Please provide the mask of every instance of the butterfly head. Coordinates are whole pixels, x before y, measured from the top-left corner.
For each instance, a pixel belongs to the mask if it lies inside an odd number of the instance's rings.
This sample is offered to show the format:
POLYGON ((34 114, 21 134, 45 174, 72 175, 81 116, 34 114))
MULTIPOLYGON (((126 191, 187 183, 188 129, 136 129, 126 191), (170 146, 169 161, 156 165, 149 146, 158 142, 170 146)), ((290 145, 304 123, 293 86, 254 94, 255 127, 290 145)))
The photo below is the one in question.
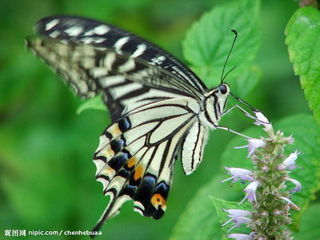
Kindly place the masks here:
POLYGON ((230 93, 230 88, 226 83, 222 83, 217 87, 218 91, 216 93, 216 104, 215 102, 213 103, 217 105, 218 115, 218 120, 219 120, 221 115, 223 112, 227 102, 228 97, 230 93))
POLYGON ((214 92, 215 97, 215 101, 212 103, 216 105, 215 108, 216 106, 218 114, 218 119, 220 119, 220 115, 222 114, 224 109, 227 102, 228 97, 230 93, 230 88, 226 83, 222 83, 215 89, 217 89, 215 93, 214 92))
POLYGON ((227 102, 228 97, 230 94, 230 88, 227 83, 222 83, 217 87, 213 89, 212 89, 205 94, 205 100, 204 105, 205 109, 204 114, 205 121, 207 122, 209 126, 213 127, 217 126, 225 107, 227 102))

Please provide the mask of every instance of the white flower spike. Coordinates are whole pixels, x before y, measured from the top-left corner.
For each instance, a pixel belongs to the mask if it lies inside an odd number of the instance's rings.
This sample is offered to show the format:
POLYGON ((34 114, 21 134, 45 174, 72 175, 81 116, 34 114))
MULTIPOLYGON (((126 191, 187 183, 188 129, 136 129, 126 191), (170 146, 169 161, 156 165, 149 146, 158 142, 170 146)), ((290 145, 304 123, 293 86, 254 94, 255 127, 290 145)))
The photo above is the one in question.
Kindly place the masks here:
POLYGON ((222 182, 230 180, 233 182, 248 180, 249 184, 244 188, 245 196, 240 204, 247 200, 251 206, 251 211, 236 209, 223 210, 228 214, 229 220, 222 225, 231 225, 227 232, 228 233, 234 228, 243 227, 249 228, 251 234, 236 233, 232 234, 227 234, 228 238, 236 240, 265 240, 269 239, 286 240, 293 240, 290 230, 287 227, 292 221, 289 210, 300 210, 299 206, 292 202, 289 197, 293 193, 301 190, 301 182, 289 177, 290 170, 297 168, 296 163, 296 159, 300 153, 296 151, 292 153, 286 158, 284 156, 285 146, 294 142, 293 136, 284 136, 284 133, 280 131, 275 132, 271 124, 265 116, 260 111, 254 111, 255 115, 256 125, 262 125, 267 137, 255 138, 247 138, 248 142, 246 146, 235 147, 238 148, 248 148, 248 156, 251 160, 253 165, 253 170, 227 167, 225 168, 231 176, 222 182), (293 183, 294 187, 287 186, 287 182, 293 183))

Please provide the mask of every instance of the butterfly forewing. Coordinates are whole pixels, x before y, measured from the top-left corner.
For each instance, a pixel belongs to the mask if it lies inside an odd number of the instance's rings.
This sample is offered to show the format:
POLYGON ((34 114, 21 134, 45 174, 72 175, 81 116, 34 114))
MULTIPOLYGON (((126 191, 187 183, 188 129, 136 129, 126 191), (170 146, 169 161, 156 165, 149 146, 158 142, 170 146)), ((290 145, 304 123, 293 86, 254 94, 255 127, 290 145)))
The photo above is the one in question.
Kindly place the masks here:
POLYGON ((107 104, 113 119, 121 118, 121 113, 124 113, 127 104, 122 102, 138 103, 137 98, 142 99, 153 98, 157 95, 150 91, 150 89, 157 89, 165 93, 160 94, 158 100, 168 97, 169 93, 193 97, 198 97, 194 93, 195 89, 191 88, 169 72, 138 58, 131 58, 121 55, 110 49, 102 50, 94 46, 76 42, 62 42, 58 40, 45 37, 38 37, 29 40, 28 45, 35 53, 41 57, 51 66, 66 79, 70 86, 72 86, 76 93, 83 97, 91 97, 102 92, 104 100, 107 104))
POLYGON ((137 36, 113 26, 97 21, 90 19, 66 16, 61 16, 59 17, 51 17, 45 18, 39 21, 36 26, 36 30, 40 35, 47 36, 51 38, 58 39, 65 41, 80 42, 93 46, 101 48, 113 49, 116 53, 133 58, 138 58, 143 60, 150 64, 159 66, 160 68, 172 73, 179 80, 186 86, 193 88, 200 93, 204 92, 207 88, 192 71, 187 68, 178 60, 163 50, 149 42, 137 36))
POLYGON ((79 96, 87 98, 100 94, 107 105, 113 121, 100 137, 99 145, 94 155, 94 162, 96 166, 96 178, 103 184, 103 192, 111 198, 95 229, 99 229, 105 220, 114 216, 118 213, 123 203, 129 200, 134 200, 135 210, 146 216, 150 216, 156 219, 160 218, 164 213, 172 177, 172 172, 175 160, 178 155, 182 155, 183 168, 186 174, 192 173, 200 163, 207 134, 207 127, 203 125, 199 118, 200 113, 204 111, 201 103, 204 99, 204 92, 208 90, 199 79, 179 61, 164 51, 152 44, 134 35, 107 24, 84 18, 63 16, 45 18, 39 21, 36 27, 36 32, 38 36, 28 39, 27 43, 29 48, 48 63, 56 71, 62 75, 79 96))

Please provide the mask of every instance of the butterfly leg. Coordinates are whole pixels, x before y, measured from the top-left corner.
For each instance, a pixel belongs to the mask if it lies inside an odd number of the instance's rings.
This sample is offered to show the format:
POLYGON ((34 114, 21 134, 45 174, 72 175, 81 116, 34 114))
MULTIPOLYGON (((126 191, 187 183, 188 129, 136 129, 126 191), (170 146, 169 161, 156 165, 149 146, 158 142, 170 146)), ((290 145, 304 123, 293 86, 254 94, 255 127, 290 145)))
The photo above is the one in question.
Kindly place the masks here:
POLYGON ((249 139, 253 137, 250 137, 241 133, 238 132, 227 127, 222 126, 218 126, 218 125, 214 127, 217 129, 219 129, 230 132, 237 135, 242 137, 246 139, 249 139))
MULTIPOLYGON (((263 124, 268 124, 269 122, 262 121, 255 116, 252 115, 240 106, 236 104, 237 105, 234 105, 222 113, 222 116, 226 115, 228 113, 234 109, 237 108, 245 115, 250 118, 256 121, 256 122, 265 123, 263 124)), ((252 111, 255 113, 256 114, 260 112, 260 111, 256 109, 252 111)))
POLYGON ((240 106, 241 105, 235 104, 237 105, 234 105, 228 109, 223 112, 222 115, 223 116, 227 114, 236 108, 238 108, 243 114, 252 119, 257 120, 257 118, 256 117, 252 115, 240 106))

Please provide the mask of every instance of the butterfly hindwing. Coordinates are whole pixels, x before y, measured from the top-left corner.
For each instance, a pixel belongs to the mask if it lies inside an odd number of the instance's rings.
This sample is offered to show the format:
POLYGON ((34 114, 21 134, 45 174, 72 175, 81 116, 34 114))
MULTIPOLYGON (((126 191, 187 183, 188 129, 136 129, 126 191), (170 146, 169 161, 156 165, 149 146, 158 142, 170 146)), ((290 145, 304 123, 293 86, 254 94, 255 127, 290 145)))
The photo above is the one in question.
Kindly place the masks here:
POLYGON ((202 160, 202 156, 204 148, 205 145, 207 140, 208 134, 208 129, 203 125, 202 125, 200 121, 196 121, 191 127, 189 131, 184 140, 182 147, 182 155, 181 153, 182 160, 182 164, 184 172, 188 175, 190 174, 198 167, 202 160))
POLYGON ((94 159, 97 169, 96 176, 98 181, 103 183, 104 194, 111 196, 111 200, 105 211, 101 221, 113 216, 117 213, 124 202, 128 200, 134 200, 135 210, 146 216, 150 216, 156 219, 160 218, 164 213, 172 176, 172 172, 174 164, 174 158, 181 150, 181 143, 193 123, 197 121, 195 115, 186 106, 176 105, 177 106, 168 105, 168 101, 160 101, 154 105, 145 106, 141 109, 131 112, 129 115, 108 127, 100 137, 100 143, 95 155, 94 159), (158 109, 160 114, 156 118, 152 113, 153 109, 158 109), (144 118, 141 118, 140 114, 144 114, 144 118))

